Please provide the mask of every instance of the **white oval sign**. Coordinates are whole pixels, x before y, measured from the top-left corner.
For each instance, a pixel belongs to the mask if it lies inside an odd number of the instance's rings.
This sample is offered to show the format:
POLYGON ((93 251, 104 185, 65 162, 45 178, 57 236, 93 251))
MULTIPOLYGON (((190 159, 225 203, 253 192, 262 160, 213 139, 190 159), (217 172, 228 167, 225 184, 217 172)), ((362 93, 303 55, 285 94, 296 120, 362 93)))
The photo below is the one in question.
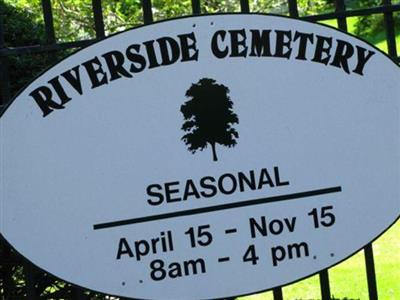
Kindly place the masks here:
POLYGON ((104 293, 144 299, 206 299, 253 293, 289 283, 338 263, 377 237, 399 217, 400 171, 399 67, 377 49, 358 39, 328 27, 283 17, 260 15, 213 15, 178 19, 142 27, 115 35, 75 53, 40 76, 17 97, 0 119, 1 133, 2 209, 1 232, 14 248, 41 268, 69 282, 104 293))

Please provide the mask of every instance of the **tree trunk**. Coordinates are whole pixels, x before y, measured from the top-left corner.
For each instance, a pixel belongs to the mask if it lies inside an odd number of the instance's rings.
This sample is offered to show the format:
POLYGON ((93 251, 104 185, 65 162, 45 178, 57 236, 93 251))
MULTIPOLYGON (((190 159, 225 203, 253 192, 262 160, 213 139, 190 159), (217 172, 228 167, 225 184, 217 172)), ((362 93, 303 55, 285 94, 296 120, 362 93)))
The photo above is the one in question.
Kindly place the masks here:
POLYGON ((215 147, 215 143, 211 143, 212 148, 213 160, 213 161, 217 161, 218 160, 215 147))

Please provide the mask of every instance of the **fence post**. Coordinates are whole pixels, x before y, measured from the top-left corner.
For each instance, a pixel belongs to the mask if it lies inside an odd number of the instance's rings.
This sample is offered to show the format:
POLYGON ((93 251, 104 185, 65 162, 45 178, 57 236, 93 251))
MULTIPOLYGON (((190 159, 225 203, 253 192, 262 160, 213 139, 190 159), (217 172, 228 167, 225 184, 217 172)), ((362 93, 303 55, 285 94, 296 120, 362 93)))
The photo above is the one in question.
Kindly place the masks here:
POLYGON ((299 17, 298 8, 297 0, 288 0, 289 15, 292 17, 297 18, 299 17))
POLYGON ((241 12, 244 13, 248 13, 250 12, 249 1, 247 0, 240 0, 241 12))
POLYGON ((103 38, 105 37, 104 22, 103 17, 101 0, 92 0, 92 7, 94 20, 95 26, 96 38, 98 39, 103 38))
MULTIPOLYGON (((389 11, 384 13, 384 19, 386 30, 387 43, 388 49, 388 53, 392 58, 397 59, 396 38, 395 29, 395 25, 393 16, 393 12, 389 11)), ((391 7, 392 5, 392 1, 390 0, 383 0, 383 5, 387 7, 391 7)))
POLYGON ((142 0, 143 18, 144 24, 148 24, 153 23, 153 19, 152 8, 151 0, 142 0))
POLYGON ((85 300, 86 298, 86 297, 83 290, 82 289, 78 287, 72 286, 71 289, 72 298, 75 300, 85 300))
POLYGON ((27 300, 35 300, 39 299, 38 291, 36 289, 36 271, 35 269, 30 262, 26 261, 23 265, 23 269, 25 277, 25 281, 26 297, 27 300))
POLYGON ((46 41, 47 44, 54 44, 55 42, 55 36, 53 18, 52 9, 50 0, 42 0, 42 5, 44 20, 45 25, 46 41))
POLYGON ((200 0, 192 0, 192 13, 193 15, 197 15, 201 14, 201 9, 200 0))
POLYGON ((283 300, 283 297, 282 288, 278 287, 279 288, 274 288, 273 291, 273 296, 274 300, 283 300))
MULTIPOLYGON (((343 31, 347 32, 348 30, 347 25, 347 21, 345 16, 339 16, 337 19, 338 27, 343 31)), ((335 5, 337 14, 338 13, 345 13, 346 9, 345 3, 344 0, 335 0, 335 5)))
MULTIPOLYGON (((5 105, 9 102, 11 97, 10 86, 10 82, 8 68, 8 58, 5 56, 0 56, 0 93, 1 91, 0 98, 0 113, 5 107, 5 105)), ((4 34, 5 36, 4 23, 4 18, 2 14, 0 14, 0 50, 6 48, 4 34)))
POLYGON ((368 285, 369 299, 372 300, 377 300, 378 298, 376 279, 373 251, 372 244, 370 243, 364 247, 364 252, 366 268, 367 280, 368 285))
POLYGON ((330 291, 329 276, 328 271, 326 268, 325 270, 323 270, 319 273, 320 283, 320 287, 322 300, 329 300, 331 299, 330 294, 331 294, 330 291))

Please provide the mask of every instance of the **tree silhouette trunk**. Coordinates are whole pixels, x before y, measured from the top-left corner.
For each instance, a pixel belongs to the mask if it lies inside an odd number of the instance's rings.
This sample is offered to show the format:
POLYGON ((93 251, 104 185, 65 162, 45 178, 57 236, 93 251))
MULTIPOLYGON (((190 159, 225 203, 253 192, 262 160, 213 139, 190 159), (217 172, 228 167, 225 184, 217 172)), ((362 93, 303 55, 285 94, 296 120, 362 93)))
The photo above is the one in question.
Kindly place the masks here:
POLYGON ((215 147, 215 143, 211 143, 213 157, 213 161, 217 161, 218 160, 215 147))

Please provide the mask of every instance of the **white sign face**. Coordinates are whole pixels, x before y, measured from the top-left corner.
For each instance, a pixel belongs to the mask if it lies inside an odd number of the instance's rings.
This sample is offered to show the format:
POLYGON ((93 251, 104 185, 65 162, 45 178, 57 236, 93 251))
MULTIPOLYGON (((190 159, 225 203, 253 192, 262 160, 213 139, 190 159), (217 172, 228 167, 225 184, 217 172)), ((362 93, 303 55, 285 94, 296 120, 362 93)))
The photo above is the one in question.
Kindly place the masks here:
POLYGON ((178 19, 142 27, 115 35, 74 54, 47 71, 20 93, 1 118, 1 233, 16 250, 43 269, 69 282, 104 293, 143 299, 214 299, 257 292, 293 282, 331 266, 351 255, 384 232, 399 216, 400 202, 400 96, 399 67, 377 49, 358 39, 328 27, 282 17, 261 15, 213 15, 178 19))

